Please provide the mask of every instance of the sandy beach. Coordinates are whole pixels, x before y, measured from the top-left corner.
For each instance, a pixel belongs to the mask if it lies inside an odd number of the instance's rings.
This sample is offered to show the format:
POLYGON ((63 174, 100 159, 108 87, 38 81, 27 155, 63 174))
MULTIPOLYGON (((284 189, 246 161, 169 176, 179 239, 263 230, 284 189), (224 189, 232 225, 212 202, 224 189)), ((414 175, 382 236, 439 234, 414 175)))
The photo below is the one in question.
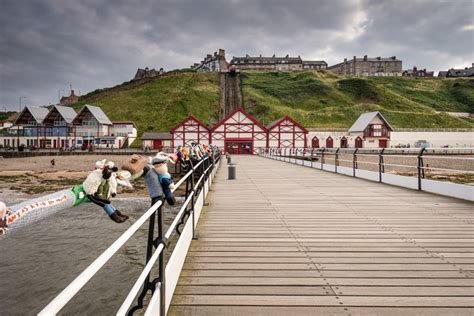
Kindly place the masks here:
MULTIPOLYGON (((119 167, 128 156, 109 156, 92 155, 88 156, 52 156, 22 158, 6 159, 0 160, 0 197, 8 191, 20 192, 31 195, 47 193, 71 187, 78 184, 82 183, 87 176, 89 172, 93 170, 96 161, 100 159, 112 160, 119 167), (53 158, 55 162, 55 166, 50 163, 53 158)), ((121 188, 121 194, 143 196, 147 195, 143 180, 138 179, 133 183, 134 190, 121 188)))

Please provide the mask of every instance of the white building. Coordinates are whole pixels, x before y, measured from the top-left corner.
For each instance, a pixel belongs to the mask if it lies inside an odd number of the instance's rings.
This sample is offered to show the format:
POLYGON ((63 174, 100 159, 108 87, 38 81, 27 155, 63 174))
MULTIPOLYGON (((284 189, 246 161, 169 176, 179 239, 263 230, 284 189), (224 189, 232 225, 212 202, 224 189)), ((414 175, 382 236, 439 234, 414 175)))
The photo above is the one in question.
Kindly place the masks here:
POLYGON ((10 127, 7 134, 0 136, 0 145, 16 148, 21 145, 38 148, 50 148, 87 147, 91 146, 100 147, 120 148, 128 146, 137 138, 137 130, 133 122, 119 122, 113 123, 104 113, 101 108, 90 105, 85 105, 77 115, 72 107, 55 105, 50 110, 42 107, 25 107, 16 120, 13 126, 10 127))

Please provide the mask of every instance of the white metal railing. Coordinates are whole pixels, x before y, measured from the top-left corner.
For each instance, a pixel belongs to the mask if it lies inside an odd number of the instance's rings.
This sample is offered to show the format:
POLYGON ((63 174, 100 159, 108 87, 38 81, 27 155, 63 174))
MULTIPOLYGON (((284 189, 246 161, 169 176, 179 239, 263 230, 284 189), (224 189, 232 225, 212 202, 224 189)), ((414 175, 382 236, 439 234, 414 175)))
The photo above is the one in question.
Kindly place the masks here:
MULTIPOLYGON (((200 202, 199 198, 195 201, 195 197, 197 190, 201 187, 199 197, 203 200, 206 194, 206 186, 209 187, 216 170, 219 164, 219 157, 207 158, 200 161, 176 183, 173 192, 177 190, 182 184, 186 182, 186 190, 187 197, 178 214, 175 218, 164 236, 159 236, 160 242, 156 245, 156 240, 150 240, 157 247, 149 259, 118 311, 116 315, 126 315, 135 298, 143 286, 153 267, 159 258, 163 260, 166 247, 167 241, 180 224, 184 224, 184 219, 187 207, 191 205, 192 208, 188 215, 188 223, 192 218, 193 229, 192 233, 194 236, 194 227, 197 223, 195 216, 195 205, 200 202), (200 166, 202 173, 199 180, 194 185, 194 174, 198 169, 200 166), (189 189, 189 183, 192 183, 189 189), (207 164, 207 168, 203 167, 207 164)), ((158 212, 160 212, 163 202, 160 200, 151 207, 109 247, 47 305, 38 315, 56 315, 85 285, 136 232, 145 222, 158 212)), ((161 295, 157 297, 153 294, 150 306, 160 306, 159 310, 153 313, 156 315, 160 311, 165 311, 168 307, 162 299, 164 298, 163 284, 161 282, 154 293, 160 293, 161 295)), ((164 266, 160 268, 160 274, 165 271, 164 266)), ((165 276, 161 274, 161 280, 164 281, 165 276)), ((176 285, 177 284, 173 284, 173 292, 176 285)), ((175 250, 170 259, 175 255, 175 250)))
POLYGON ((433 148, 421 149, 417 148, 407 149, 400 148, 380 149, 345 149, 339 148, 335 149, 319 148, 266 148, 260 150, 259 155, 264 157, 318 169, 400 186, 458 198, 467 200, 474 201, 474 186, 465 184, 458 179, 458 183, 451 182, 451 178, 447 178, 448 181, 440 181, 435 176, 451 175, 455 176, 462 175, 460 179, 468 176, 468 183, 474 175, 474 148, 433 148), (385 168, 389 168, 397 173, 387 173, 385 168), (395 158, 406 158, 398 162, 395 158), (358 159, 366 157, 364 162, 358 159), (346 159, 349 154, 352 159, 346 159))

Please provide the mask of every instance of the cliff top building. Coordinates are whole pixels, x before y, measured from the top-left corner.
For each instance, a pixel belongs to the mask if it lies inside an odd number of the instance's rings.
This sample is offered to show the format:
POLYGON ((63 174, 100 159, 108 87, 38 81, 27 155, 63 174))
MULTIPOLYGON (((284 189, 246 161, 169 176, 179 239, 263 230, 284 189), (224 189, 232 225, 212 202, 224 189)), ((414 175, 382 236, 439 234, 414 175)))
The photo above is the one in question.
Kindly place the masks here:
POLYGON ((60 99, 59 105, 71 105, 77 103, 79 99, 79 96, 75 95, 74 89, 73 91, 71 88, 70 93, 70 95, 66 97, 65 96, 60 99))
POLYGON ((147 67, 145 67, 145 69, 138 68, 138 69, 133 79, 131 80, 137 80, 147 78, 151 78, 156 77, 166 72, 163 70, 165 69, 161 68, 157 71, 155 68, 150 69, 147 67))
POLYGON ((370 58, 366 55, 362 58, 358 58, 354 55, 353 59, 349 59, 345 58, 344 61, 335 65, 328 67, 328 69, 338 74, 344 75, 361 76, 398 76, 402 75, 402 61, 397 59, 396 60, 396 55, 388 58, 378 57, 374 58, 370 58))
POLYGON ((196 63, 190 67, 190 68, 199 72, 222 72, 227 70, 227 63, 225 59, 225 49, 220 49, 212 55, 207 53, 206 57, 199 63, 196 63))
POLYGON ((297 71, 303 69, 303 62, 300 56, 296 57, 290 57, 288 54, 284 57, 278 57, 274 55, 271 57, 262 57, 262 55, 256 57, 252 57, 247 54, 246 56, 242 57, 236 57, 234 56, 230 63, 231 65, 235 65, 238 69, 243 70, 252 70, 275 71, 297 71))

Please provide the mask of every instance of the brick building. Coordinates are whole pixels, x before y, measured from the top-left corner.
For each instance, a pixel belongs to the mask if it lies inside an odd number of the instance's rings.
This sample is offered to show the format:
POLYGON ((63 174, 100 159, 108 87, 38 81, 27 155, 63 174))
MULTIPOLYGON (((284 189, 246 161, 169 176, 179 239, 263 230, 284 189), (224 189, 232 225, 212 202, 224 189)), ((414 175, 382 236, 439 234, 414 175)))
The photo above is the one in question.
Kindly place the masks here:
POLYGON ((190 68, 199 72, 222 72, 227 70, 227 63, 225 59, 225 49, 219 49, 217 53, 216 51, 213 55, 209 54, 199 63, 196 63, 190 67, 190 68))
POLYGON ((73 91, 71 88, 70 93, 70 95, 66 97, 61 97, 59 104, 60 105, 71 105, 77 103, 79 99, 79 96, 75 95, 74 89, 73 91))
POLYGON ((394 56, 387 58, 378 57, 374 58, 370 58, 366 55, 362 58, 358 58, 354 55, 353 59, 348 60, 347 58, 341 63, 328 67, 327 69, 341 75, 364 76, 398 76, 402 75, 402 61, 397 59, 396 60, 396 56, 394 56))
POLYGON ((402 76, 413 77, 432 77, 434 76, 434 72, 432 71, 428 71, 425 69, 419 69, 415 66, 414 65, 413 69, 410 69, 403 71, 402 76))
POLYGON ((150 69, 147 67, 145 67, 145 69, 138 68, 138 69, 133 79, 131 80, 137 80, 147 78, 151 78, 156 77, 164 73, 165 73, 163 68, 158 69, 160 70, 153 69, 155 68, 150 69))
POLYGON ((284 57, 278 57, 274 55, 271 57, 262 57, 262 55, 254 57, 247 55, 244 57, 236 57, 234 56, 230 63, 231 65, 235 65, 238 69, 243 70, 249 70, 272 71, 298 71, 303 70, 303 62, 300 56, 296 57, 290 57, 288 54, 284 57))

